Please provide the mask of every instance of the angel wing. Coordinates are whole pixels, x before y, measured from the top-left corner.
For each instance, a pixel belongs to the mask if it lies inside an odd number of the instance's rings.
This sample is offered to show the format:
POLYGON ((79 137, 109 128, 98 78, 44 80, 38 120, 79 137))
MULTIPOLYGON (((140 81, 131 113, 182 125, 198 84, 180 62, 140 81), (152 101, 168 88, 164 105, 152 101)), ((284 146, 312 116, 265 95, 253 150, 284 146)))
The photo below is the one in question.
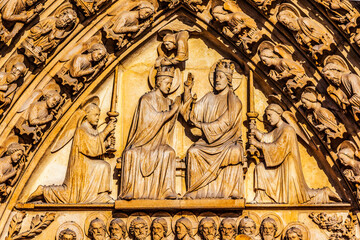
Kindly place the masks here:
POLYGON ((17 112, 18 113, 24 112, 27 108, 28 109, 31 104, 36 101, 39 100, 43 93, 42 90, 35 90, 32 94, 27 100, 20 108, 17 112))
POLYGON ((294 128, 298 136, 310 146, 317 148, 316 144, 313 141, 307 130, 303 128, 303 126, 298 123, 298 121, 292 112, 288 111, 284 111, 282 115, 282 116, 286 121, 286 122, 294 128))
POLYGON ((62 129, 60 133, 57 137, 51 149, 51 153, 57 152, 58 151, 66 145, 73 137, 75 133, 76 128, 79 126, 86 115, 85 111, 83 109, 79 109, 74 113, 62 129))
MULTIPOLYGON (((24 55, 18 54, 15 55, 11 57, 10 58, 2 68, 1 70, 7 72, 11 72, 11 71, 13 67, 16 63, 20 62, 24 63, 25 59, 24 55)), ((28 69, 25 70, 27 71, 23 74, 26 75, 28 69)))

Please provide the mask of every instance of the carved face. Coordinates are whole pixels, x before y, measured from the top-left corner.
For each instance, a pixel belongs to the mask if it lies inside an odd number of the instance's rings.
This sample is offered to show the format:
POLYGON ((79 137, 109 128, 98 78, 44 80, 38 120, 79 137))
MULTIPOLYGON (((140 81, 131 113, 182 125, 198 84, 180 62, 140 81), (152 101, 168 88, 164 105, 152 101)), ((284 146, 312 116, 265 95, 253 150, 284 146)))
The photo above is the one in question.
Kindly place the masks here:
POLYGON ((56 21, 56 27, 60 28, 64 28, 70 25, 76 18, 76 16, 73 11, 66 11, 62 12, 56 21))
POLYGON ((240 225, 239 230, 240 228, 240 233, 247 235, 254 235, 256 230, 255 223, 251 221, 246 221, 241 224, 243 225, 240 225))
POLYGON ((270 49, 265 49, 260 53, 260 57, 263 63, 267 66, 271 66, 275 65, 274 60, 276 57, 276 56, 272 50, 270 49))
POLYGON ((281 119, 281 115, 276 112, 272 110, 266 110, 266 116, 268 121, 271 126, 275 126, 281 119))
POLYGON ((90 124, 94 127, 96 127, 98 125, 100 114, 100 109, 97 107, 92 107, 88 113, 87 115, 87 119, 90 124))
POLYGON ((60 240, 74 240, 74 236, 70 234, 64 234, 60 240))
POLYGON ((274 225, 272 223, 268 222, 264 222, 262 228, 262 236, 264 240, 273 239, 275 235, 276 234, 274 225))
POLYGON ((234 228, 232 224, 229 223, 225 223, 221 226, 220 231, 220 235, 222 240, 228 240, 233 239, 236 233, 234 228))
POLYGON ((326 79, 333 83, 336 86, 340 86, 341 84, 341 77, 343 73, 334 69, 328 69, 324 71, 323 72, 323 73, 326 79))
POLYGON ((293 232, 289 233, 286 234, 288 240, 301 240, 298 235, 297 233, 293 232))
POLYGON ((166 41, 163 43, 165 47, 168 51, 170 51, 176 48, 175 44, 174 43, 169 41, 166 41))
POLYGON ((146 225, 142 223, 138 224, 136 224, 133 229, 134 234, 134 238, 137 240, 142 240, 146 238, 147 237, 148 229, 147 225, 146 225))
POLYGON ((90 239, 97 240, 105 240, 106 236, 106 232, 104 226, 101 222, 92 222, 91 225, 91 231, 89 235, 93 237, 90 239))
POLYGON ((222 71, 218 71, 217 70, 216 75, 214 83, 215 90, 219 92, 223 91, 228 85, 228 80, 225 74, 226 73, 220 72, 222 71))
POLYGON ((203 239, 207 240, 211 240, 215 239, 216 234, 216 230, 213 223, 211 222, 205 222, 201 227, 201 234, 203 238, 203 239))
POLYGON ((302 97, 301 100, 302 104, 305 108, 309 110, 314 108, 314 103, 310 101, 309 100, 302 97))
POLYGON ((165 233, 164 226, 163 228, 162 224, 158 223, 154 223, 152 226, 152 230, 151 235, 152 233, 152 239, 155 240, 159 240, 163 238, 165 233))
POLYGON ((285 11, 280 12, 278 16, 278 20, 288 28, 293 31, 299 31, 300 29, 300 27, 297 21, 298 19, 298 17, 292 12, 288 10, 283 10, 285 11))
POLYGON ((101 49, 98 49, 96 50, 91 53, 91 57, 93 60, 94 61, 99 61, 103 58, 105 57, 106 53, 105 51, 101 49))
POLYGON ((176 235, 177 239, 181 240, 182 239, 188 234, 188 231, 186 227, 181 223, 176 223, 175 230, 176 235))
POLYGON ((10 156, 13 163, 16 163, 22 158, 23 154, 24 154, 22 150, 18 150, 14 152, 10 155, 10 156))
POLYGON ((118 225, 120 224, 112 223, 109 228, 110 233, 110 237, 116 239, 121 240, 119 239, 123 239, 123 234, 124 234, 121 227, 118 225))
POLYGON ((149 17, 153 14, 153 10, 149 8, 143 8, 139 10, 139 15, 140 19, 145 19, 149 17))
POLYGON ((55 108, 60 102, 61 101, 61 97, 57 92, 55 93, 54 93, 47 97, 46 102, 49 109, 55 108))
POLYGON ((157 86, 163 94, 169 94, 171 89, 172 81, 173 79, 171 77, 167 76, 161 76, 157 77, 157 86))
POLYGON ((18 79, 24 74, 25 70, 23 66, 19 64, 15 64, 12 69, 11 71, 11 75, 13 75, 13 81, 16 81, 18 79))
POLYGON ((340 161, 344 166, 348 166, 352 164, 351 163, 355 158, 355 154, 353 150, 349 148, 344 148, 339 151, 337 155, 340 161))

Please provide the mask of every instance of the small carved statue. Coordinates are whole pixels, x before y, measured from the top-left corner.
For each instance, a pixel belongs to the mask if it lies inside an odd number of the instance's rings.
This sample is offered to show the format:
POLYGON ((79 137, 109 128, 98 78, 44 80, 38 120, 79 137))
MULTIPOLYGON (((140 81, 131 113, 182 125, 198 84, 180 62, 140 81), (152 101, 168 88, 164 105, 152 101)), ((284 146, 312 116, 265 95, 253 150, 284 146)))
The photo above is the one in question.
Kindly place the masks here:
POLYGON ((157 217, 152 221, 151 230, 151 234, 152 240, 166 240, 167 235, 168 231, 168 225, 165 219, 161 217, 157 217))
POLYGON ((81 9, 85 16, 87 16, 87 17, 92 15, 99 11, 100 7, 110 0, 74 0, 74 1, 79 8, 81 9))
POLYGON ((275 240, 275 236, 277 232, 278 227, 276 222, 273 218, 267 217, 261 222, 260 229, 260 235, 262 240, 275 240))
POLYGON ((322 25, 318 22, 308 17, 302 17, 299 12, 297 8, 291 4, 285 3, 280 5, 279 11, 277 17, 278 21, 292 31, 296 33, 295 39, 299 44, 305 51, 309 51, 314 59, 317 60, 319 55, 323 55, 324 50, 331 51, 331 45, 335 43, 332 34, 322 25))
POLYGON ((267 14, 268 14, 269 8, 276 0, 252 0, 252 2, 254 2, 258 7, 258 8, 267 14))
POLYGON ((331 98, 344 110, 349 108, 356 121, 360 120, 359 119, 360 107, 360 77, 356 74, 351 73, 348 68, 344 60, 338 56, 334 55, 326 58, 324 62, 324 67, 322 70, 323 75, 331 84, 327 90, 331 98))
POLYGON ((268 202, 292 204, 311 203, 329 203, 331 198, 335 201, 341 201, 339 196, 327 187, 320 189, 312 189, 307 186, 302 169, 302 168, 296 129, 300 128, 295 118, 290 118, 291 113, 287 111, 285 113, 280 105, 272 103, 266 108, 265 113, 267 120, 273 129, 267 133, 263 133, 256 129, 255 124, 250 126, 252 132, 256 138, 252 137, 249 138, 249 143, 262 150, 264 157, 263 161, 256 165, 255 172, 255 195, 254 202, 268 202))
POLYGON ((8 0, 1 2, 0 7, 0 41, 6 43, 16 36, 16 35, 24 26, 26 24, 30 22, 41 12, 43 8, 42 4, 35 4, 40 0, 8 0))
POLYGON ((236 222, 234 219, 230 218, 226 218, 221 221, 219 229, 220 237, 221 240, 234 240, 236 236, 236 222))
POLYGON ((242 218, 239 224, 239 234, 243 234, 252 237, 253 239, 257 239, 256 236, 256 224, 254 220, 252 218, 248 217, 243 217, 245 218, 242 218))
POLYGON ((72 230, 68 228, 63 230, 59 233, 58 240, 76 240, 77 238, 76 233, 72 230))
MULTIPOLYGON (((104 25, 103 29, 106 33, 106 37, 111 39, 117 42, 117 47, 122 48, 133 39, 140 35, 145 29, 149 27, 152 20, 151 16, 155 13, 155 7, 150 2, 142 1, 133 11, 124 11, 113 17, 108 23, 104 25)), ((117 14, 117 12, 114 13, 117 14)))
POLYGON ((203 98, 196 102, 191 92, 192 87, 194 83, 191 72, 184 86, 184 105, 182 106, 181 113, 186 121, 200 133, 200 139, 196 142, 188 149, 186 157, 187 171, 187 192, 183 197, 192 199, 203 198, 229 198, 238 199, 243 198, 243 161, 244 163, 243 148, 241 142, 241 119, 242 103, 236 95, 232 87, 232 81, 235 64, 231 60, 223 59, 217 62, 213 78, 213 91, 206 94, 203 98))
POLYGON ((303 238, 303 234, 301 230, 299 228, 295 227, 291 227, 286 231, 284 240, 302 240, 303 238))
POLYGON ((54 83, 50 83, 43 89, 34 91, 31 97, 22 107, 18 112, 22 112, 25 111, 17 122, 15 126, 15 132, 20 136, 31 143, 35 144, 39 142, 46 128, 48 128, 53 120, 57 119, 61 113, 59 110, 63 99, 60 93, 60 87, 54 83))
POLYGON ((348 180, 349 182, 353 183, 356 189, 357 198, 360 199, 360 165, 358 149, 356 145, 351 141, 346 140, 339 145, 337 154, 338 158, 343 166, 346 168, 343 172, 345 176, 348 180))
POLYGON ((213 219, 209 217, 202 218, 199 224, 199 233, 202 240, 213 240, 217 238, 217 226, 214 220, 215 219, 213 219))
POLYGON ((107 61, 107 50, 106 48, 98 37, 92 37, 86 45, 80 54, 77 54, 70 60, 69 65, 65 65, 57 74, 57 75, 62 82, 61 84, 65 86, 69 86, 72 90, 72 95, 77 93, 84 87, 84 83, 91 82, 105 65, 107 61))
POLYGON ((356 7, 351 4, 348 0, 313 0, 316 2, 324 6, 325 7, 329 17, 333 20, 339 23, 339 26, 348 34, 350 34, 350 28, 358 26, 357 21, 357 20, 360 16, 360 14, 356 8, 356 7))
POLYGON ((178 240, 194 240, 194 238, 192 236, 192 225, 190 221, 190 220, 185 217, 182 217, 178 219, 175 224, 175 239, 178 240))
POLYGON ((25 149, 22 145, 17 142, 13 142, 6 146, 6 152, 0 159, 0 203, 7 197, 10 192, 12 188, 18 180, 25 166, 25 161, 24 157, 25 149))
POLYGON ((176 121, 181 100, 179 95, 174 102, 167 97, 171 89, 174 73, 174 68, 167 66, 163 66, 157 71, 155 83, 155 88, 141 97, 135 112, 127 144, 122 155, 122 168, 121 181, 120 198, 128 200, 133 199, 176 199, 177 195, 175 191, 175 173, 176 169, 175 162, 176 155, 173 148, 169 146, 171 133, 174 129, 175 120, 176 121))
POLYGON ((149 227, 147 223, 143 218, 137 217, 131 221, 129 229, 129 234, 132 240, 146 240, 149 234, 149 227))
POLYGON ((338 121, 333 113, 329 110, 323 107, 319 99, 318 94, 315 89, 311 87, 307 87, 301 96, 301 101, 304 107, 308 110, 309 114, 307 116, 308 120, 314 125, 319 132, 321 132, 327 143, 330 145, 331 139, 342 138, 346 130, 343 124, 338 121))
POLYGON ((246 53, 251 53, 250 46, 251 45, 259 41, 262 37, 263 31, 259 29, 254 19, 249 16, 242 11, 236 4, 226 4, 214 7, 212 13, 216 20, 220 23, 224 25, 222 30, 223 34, 224 34, 235 41, 237 45, 241 45, 246 53))
POLYGON ((181 0, 193 11, 198 12, 202 12, 204 11, 206 7, 202 4, 204 4, 203 1, 204 0, 181 0))
POLYGON ((22 55, 14 55, 16 56, 10 58, 8 62, 6 63, 4 71, 0 71, 0 116, 2 115, 6 108, 10 105, 13 98, 16 90, 18 86, 19 85, 18 80, 25 75, 27 69, 24 63, 23 64, 24 56, 22 55))
POLYGON ((107 239, 106 226, 103 220, 98 218, 94 218, 90 223, 87 236, 92 240, 105 240, 107 239))
POLYGON ((188 43, 189 35, 188 31, 181 31, 176 33, 167 33, 163 38, 163 43, 158 46, 158 57, 156 61, 155 67, 174 65, 176 65, 187 60, 189 55, 188 43))
POLYGON ((292 54, 289 49, 285 46, 281 44, 276 45, 269 41, 263 41, 258 48, 258 54, 260 58, 265 65, 274 69, 270 71, 268 75, 275 81, 287 80, 286 85, 286 90, 291 94, 297 89, 301 89, 310 82, 310 78, 306 74, 305 70, 302 65, 298 62, 292 59, 292 54))
POLYGON ((48 203, 103 203, 114 202, 110 195, 111 191, 110 187, 111 169, 110 164, 103 160, 103 157, 111 143, 112 139, 109 137, 115 128, 115 120, 111 120, 102 132, 97 131, 100 113, 99 103, 100 99, 96 96, 91 96, 83 103, 81 108, 75 112, 63 128, 53 146, 52 152, 56 152, 67 144, 73 138, 65 179, 62 185, 39 186, 34 193, 31 194, 27 201, 32 201, 37 199, 44 200, 48 203))
POLYGON ((110 240, 125 240, 126 238, 126 225, 125 223, 122 219, 118 218, 114 218, 110 223, 109 228, 110 240))
POLYGON ((61 7, 57 11, 54 16, 51 16, 41 21, 30 29, 30 32, 27 37, 22 43, 21 46, 25 51, 25 55, 32 59, 35 64, 40 64, 45 62, 48 56, 60 43, 64 39, 68 36, 75 27, 78 20, 76 12, 72 8, 70 4, 68 6, 67 4, 61 8, 61 7))

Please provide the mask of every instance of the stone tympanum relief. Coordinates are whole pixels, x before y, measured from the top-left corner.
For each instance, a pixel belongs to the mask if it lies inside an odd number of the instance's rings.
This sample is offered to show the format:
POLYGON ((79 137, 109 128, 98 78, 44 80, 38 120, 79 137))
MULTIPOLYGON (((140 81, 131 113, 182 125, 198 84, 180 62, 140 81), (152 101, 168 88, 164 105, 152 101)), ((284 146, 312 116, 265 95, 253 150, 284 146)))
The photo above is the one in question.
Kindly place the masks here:
POLYGON ((9 43, 25 25, 30 23, 34 19, 39 16, 38 15, 43 9, 43 4, 39 3, 41 0, 8 0, 6 1, 1 1, 0 10, 0 41, 5 43, 9 43))
POLYGON ((96 95, 88 98, 82 105, 80 109, 74 114, 60 134, 52 150, 53 152, 57 151, 73 139, 66 176, 63 184, 58 186, 54 185, 48 186, 39 186, 35 192, 29 197, 28 201, 39 199, 49 203, 93 203, 91 202, 104 203, 111 202, 114 200, 108 195, 111 191, 110 184, 110 178, 111 172, 110 165, 102 159, 112 141, 110 134, 115 129, 115 120, 111 120, 103 131, 99 132, 98 127, 100 112, 99 104, 100 100, 96 95))

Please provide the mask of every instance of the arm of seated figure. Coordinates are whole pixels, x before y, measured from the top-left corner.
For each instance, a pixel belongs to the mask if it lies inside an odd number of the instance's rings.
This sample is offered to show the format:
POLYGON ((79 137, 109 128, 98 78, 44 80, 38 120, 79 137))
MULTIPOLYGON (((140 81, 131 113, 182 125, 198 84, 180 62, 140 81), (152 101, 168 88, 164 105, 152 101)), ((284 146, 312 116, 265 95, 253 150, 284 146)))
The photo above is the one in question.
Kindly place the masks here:
POLYGON ((29 114, 29 124, 33 126, 38 125, 43 125, 53 120, 54 116, 53 114, 48 114, 44 117, 40 115, 43 115, 39 113, 42 111, 47 111, 47 109, 41 109, 41 107, 47 108, 45 107, 46 103, 45 102, 43 103, 37 103, 31 110, 29 114))

